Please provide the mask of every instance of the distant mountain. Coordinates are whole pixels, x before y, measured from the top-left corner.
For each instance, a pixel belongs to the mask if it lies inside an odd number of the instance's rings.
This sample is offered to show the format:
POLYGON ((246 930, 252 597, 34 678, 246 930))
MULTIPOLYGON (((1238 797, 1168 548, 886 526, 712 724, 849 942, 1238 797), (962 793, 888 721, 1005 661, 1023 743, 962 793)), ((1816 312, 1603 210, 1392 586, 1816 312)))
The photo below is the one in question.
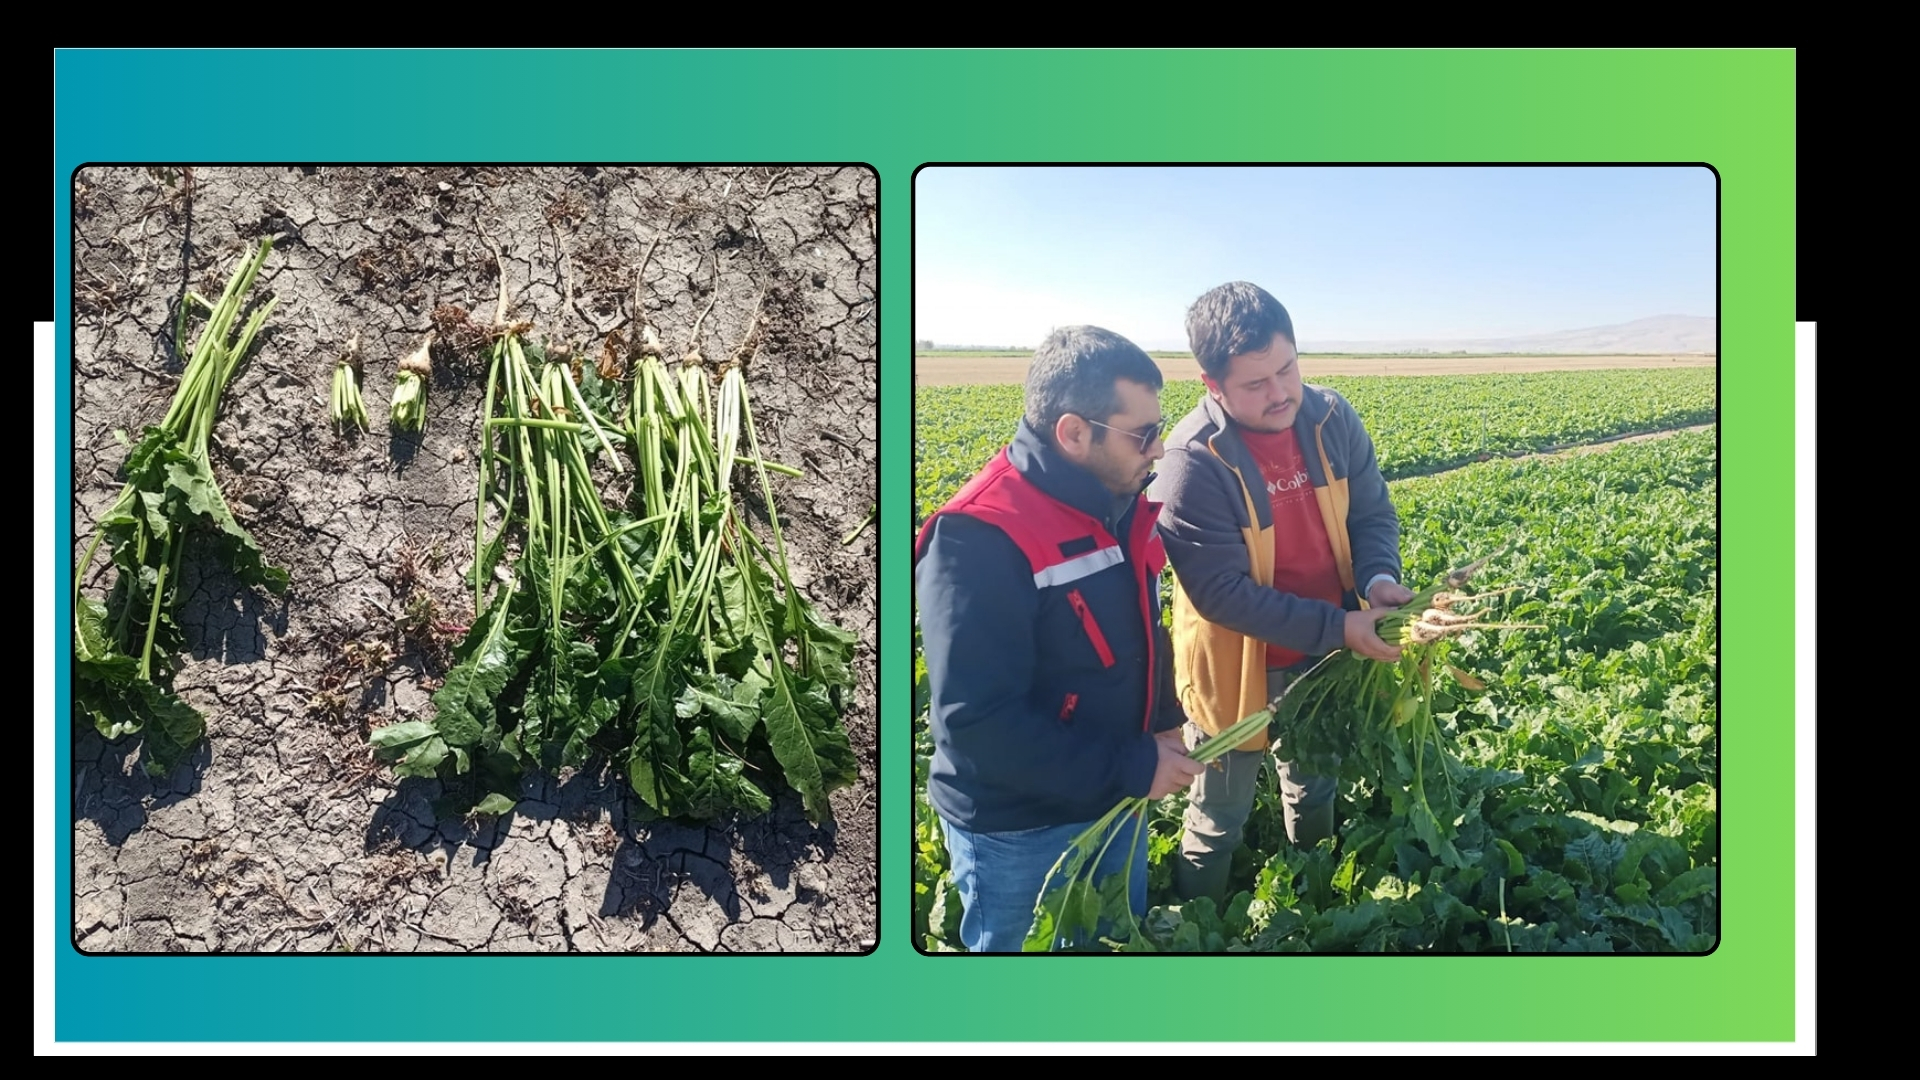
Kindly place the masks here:
POLYGON ((1613 325, 1507 338, 1471 339, 1411 339, 1387 341, 1339 341, 1306 339, 1301 342, 1302 352, 1414 352, 1567 353, 1604 354, 1713 353, 1717 351, 1717 319, 1713 316, 1661 315, 1613 325))

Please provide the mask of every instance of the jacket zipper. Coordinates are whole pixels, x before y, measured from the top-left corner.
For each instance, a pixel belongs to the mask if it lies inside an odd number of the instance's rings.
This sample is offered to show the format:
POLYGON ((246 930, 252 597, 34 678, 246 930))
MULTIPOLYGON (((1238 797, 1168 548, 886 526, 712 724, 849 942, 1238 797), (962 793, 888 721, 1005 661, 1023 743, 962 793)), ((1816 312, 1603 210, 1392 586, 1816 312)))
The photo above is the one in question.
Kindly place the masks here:
POLYGON ((1104 667, 1113 667, 1116 661, 1108 644, 1080 590, 1075 589, 1070 591, 1068 597, 1070 604, 1080 619, 1104 667))
MULTIPOLYGON (((1153 617, 1154 606, 1148 590, 1158 588, 1158 581, 1149 581, 1144 555, 1145 539, 1141 539, 1134 547, 1133 555, 1136 568, 1136 581, 1146 633, 1145 641, 1146 651, 1146 704, 1142 730, 1150 733, 1156 708, 1155 679, 1157 668, 1154 648, 1158 630, 1153 617)), ((1150 538, 1152 525, 1143 534, 1136 524, 1135 534, 1150 538)))

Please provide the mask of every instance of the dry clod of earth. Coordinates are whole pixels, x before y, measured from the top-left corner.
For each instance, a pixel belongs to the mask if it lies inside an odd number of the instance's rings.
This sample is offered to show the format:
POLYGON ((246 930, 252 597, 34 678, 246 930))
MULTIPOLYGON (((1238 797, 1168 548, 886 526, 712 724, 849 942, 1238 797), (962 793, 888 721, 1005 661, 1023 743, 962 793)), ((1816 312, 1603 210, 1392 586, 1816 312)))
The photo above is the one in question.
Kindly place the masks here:
MULTIPOLYGON (((239 252, 265 234, 277 239, 253 292, 280 298, 252 357, 227 391, 214 432, 213 467, 241 522, 293 580, 285 598, 255 594, 191 550, 182 569, 182 625, 192 646, 174 688, 207 716, 208 737, 171 776, 148 778, 135 739, 111 742, 73 727, 74 942, 90 952, 864 951, 877 935, 875 529, 843 545, 877 499, 877 180, 866 168, 539 169, 455 167, 83 169, 74 178, 74 562, 119 488, 120 441, 163 413, 180 377, 170 329, 185 292, 216 293, 239 252), (470 562, 485 339, 504 269, 513 316, 610 370, 623 366, 651 329, 670 351, 726 363, 739 345, 767 456, 802 469, 773 487, 795 579, 823 615, 859 637, 844 725, 861 766, 859 782, 832 795, 833 821, 811 826, 795 793, 776 783, 771 815, 699 825, 647 819, 613 762, 526 778, 516 811, 502 819, 437 820, 438 781, 396 779, 367 752, 371 727, 431 716, 430 697, 474 611, 463 574, 470 562), (369 405, 390 400, 397 360, 433 336, 425 431, 390 431, 381 407, 369 433, 336 432, 327 412, 333 356, 357 333, 366 360, 363 393, 369 405)), ((97 570, 80 588, 97 597, 109 580, 97 570)))

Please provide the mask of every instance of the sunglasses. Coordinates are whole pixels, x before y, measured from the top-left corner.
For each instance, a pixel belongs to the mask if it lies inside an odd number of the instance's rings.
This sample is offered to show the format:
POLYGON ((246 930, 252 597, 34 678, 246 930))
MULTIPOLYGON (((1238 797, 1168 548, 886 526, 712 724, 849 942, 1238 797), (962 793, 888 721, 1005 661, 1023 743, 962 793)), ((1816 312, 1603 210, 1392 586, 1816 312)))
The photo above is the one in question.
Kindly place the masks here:
POLYGON ((1139 431, 1130 431, 1082 417, 1089 424, 1125 435, 1138 440, 1140 454, 1145 454, 1150 446, 1161 438, 1165 427, 1165 420, 1157 422, 1139 431))

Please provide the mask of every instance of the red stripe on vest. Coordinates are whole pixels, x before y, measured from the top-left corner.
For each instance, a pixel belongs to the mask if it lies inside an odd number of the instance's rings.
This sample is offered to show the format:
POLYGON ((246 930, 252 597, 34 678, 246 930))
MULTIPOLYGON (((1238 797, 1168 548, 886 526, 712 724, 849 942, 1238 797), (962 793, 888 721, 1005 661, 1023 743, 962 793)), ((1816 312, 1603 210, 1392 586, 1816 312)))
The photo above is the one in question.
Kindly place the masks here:
MULTIPOLYGON (((1100 520, 1053 498, 1020 473, 1005 448, 923 524, 915 545, 915 562, 922 556, 934 522, 944 513, 966 514, 997 527, 1019 547, 1036 575, 1048 568, 1088 554, 1063 555, 1059 544, 1092 535, 1096 551, 1120 546, 1100 520)), ((1141 617, 1146 628, 1147 672, 1143 730, 1151 731, 1156 695, 1156 630, 1152 602, 1168 558, 1156 527, 1161 504, 1147 500, 1143 494, 1137 499, 1126 549, 1134 553, 1133 566, 1141 617)), ((1113 661, 1103 638, 1096 637, 1096 648, 1109 665, 1113 661)), ((1091 634, 1099 633, 1089 613, 1082 614, 1091 634)))
POLYGON ((1115 658, 1108 644, 1080 590, 1074 589, 1068 595, 1069 603, 1079 617, 1103 665, 1110 668, 1116 663, 1115 658))

